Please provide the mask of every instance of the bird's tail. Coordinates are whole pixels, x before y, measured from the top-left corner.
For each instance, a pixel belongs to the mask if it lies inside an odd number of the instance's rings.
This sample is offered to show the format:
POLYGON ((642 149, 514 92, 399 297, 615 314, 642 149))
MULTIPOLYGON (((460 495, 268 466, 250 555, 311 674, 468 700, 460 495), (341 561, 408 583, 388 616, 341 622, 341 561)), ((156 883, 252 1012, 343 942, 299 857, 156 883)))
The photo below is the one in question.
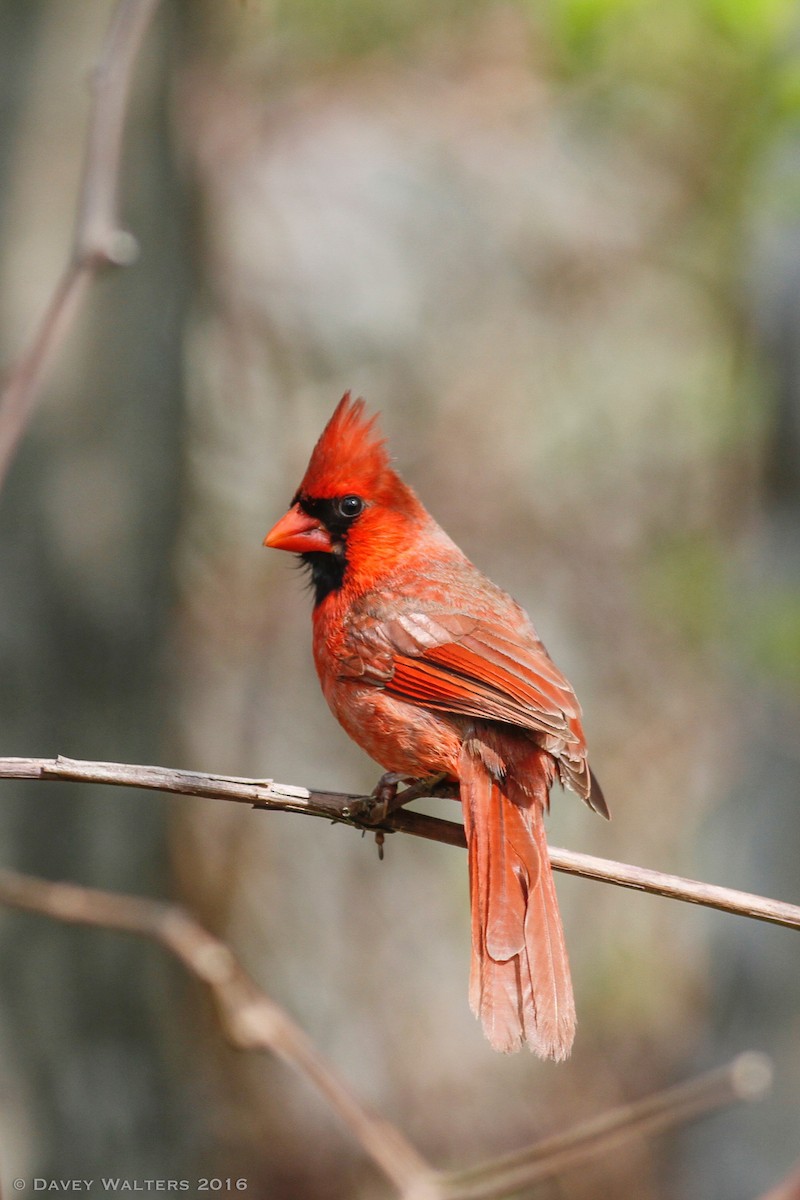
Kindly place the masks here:
POLYGON ((505 764, 489 735, 469 738, 461 748, 460 787, 468 847, 472 925, 472 961, 470 981, 470 1005, 493 1048, 505 1052, 516 1051, 525 1041, 541 1058, 565 1059, 571 1050, 576 1022, 570 971, 542 819, 556 764, 542 749, 525 747, 524 766, 515 760, 513 777, 506 774, 505 764))

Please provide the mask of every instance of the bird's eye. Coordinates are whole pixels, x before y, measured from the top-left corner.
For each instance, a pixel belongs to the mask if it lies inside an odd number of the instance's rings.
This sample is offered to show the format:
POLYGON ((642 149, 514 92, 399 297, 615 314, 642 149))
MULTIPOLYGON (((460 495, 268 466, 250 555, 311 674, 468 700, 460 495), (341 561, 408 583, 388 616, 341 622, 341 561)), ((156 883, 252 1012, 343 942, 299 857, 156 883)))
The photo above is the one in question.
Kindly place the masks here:
POLYGON ((361 497, 354 495, 346 495, 337 502, 337 508, 340 516, 349 519, 356 517, 363 511, 365 504, 361 497))

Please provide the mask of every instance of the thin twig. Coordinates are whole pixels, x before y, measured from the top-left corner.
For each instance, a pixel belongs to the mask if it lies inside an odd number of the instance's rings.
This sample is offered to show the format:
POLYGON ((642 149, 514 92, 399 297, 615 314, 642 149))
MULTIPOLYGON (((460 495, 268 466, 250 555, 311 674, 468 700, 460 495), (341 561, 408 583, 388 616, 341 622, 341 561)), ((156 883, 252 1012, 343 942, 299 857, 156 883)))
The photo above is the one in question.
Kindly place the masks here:
POLYGON ((81 308, 92 279, 105 267, 130 265, 138 255, 135 239, 118 225, 119 170, 125 120, 131 89, 134 66, 147 30, 160 0, 121 0, 116 7, 92 79, 92 100, 81 188, 70 257, 30 343, 11 370, 0 397, 0 488, 29 421, 48 369, 81 308))
POLYGON ((453 1172, 443 1177, 446 1200, 488 1200, 512 1194, 580 1165, 590 1158, 612 1151, 633 1137, 651 1136, 733 1104, 761 1099, 770 1087, 772 1078, 772 1063, 766 1055, 746 1051, 727 1065, 634 1102, 614 1108, 566 1132, 540 1141, 530 1147, 463 1171, 453 1172))
MULTIPOLYGON (((463 825, 400 808, 377 824, 369 818, 376 799, 353 794, 313 790, 266 780, 254 780, 151 766, 75 760, 61 756, 54 759, 32 758, 0 758, 0 778, 68 780, 117 785, 221 799, 268 810, 302 813, 364 829, 406 833, 464 848, 465 844, 463 825)), ((800 929, 800 906, 749 893, 551 846, 550 859, 556 871, 700 905, 790 928, 800 929)))
POLYGON ((192 916, 176 905, 59 882, 52 882, 7 870, 0 870, 0 903, 67 922, 114 929, 153 939, 165 947, 212 992, 224 1033, 232 1045, 245 1050, 270 1050, 306 1077, 313 1084, 403 1196, 419 1199, 438 1195, 424 1187, 433 1172, 397 1129, 362 1106, 291 1018, 248 976, 228 946, 201 926, 192 916))

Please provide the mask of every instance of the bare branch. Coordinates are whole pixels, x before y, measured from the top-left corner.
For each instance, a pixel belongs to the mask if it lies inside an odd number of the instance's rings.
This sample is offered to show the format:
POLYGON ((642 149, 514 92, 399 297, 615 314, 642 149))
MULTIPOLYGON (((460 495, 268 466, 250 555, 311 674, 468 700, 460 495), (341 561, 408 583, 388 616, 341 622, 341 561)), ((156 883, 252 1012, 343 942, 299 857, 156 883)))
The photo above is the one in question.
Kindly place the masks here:
POLYGON ((93 106, 90 121, 73 254, 76 259, 103 265, 128 265, 136 258, 137 248, 132 235, 120 228, 118 215, 120 166, 125 120, 131 89, 134 67, 146 33, 160 0, 121 0, 114 12, 100 57, 92 73, 93 106))
POLYGON ((754 894, 580 853, 551 847, 550 852, 552 866, 556 870, 586 878, 615 884, 619 886, 707 907, 794 929, 800 929, 800 906, 754 894))
POLYGON ((772 1063, 765 1055, 746 1051, 727 1065, 639 1100, 608 1111, 564 1133, 542 1140, 528 1148, 464 1171, 449 1173, 444 1179, 446 1200, 487 1200, 512 1194, 580 1165, 588 1159, 616 1149, 632 1137, 653 1135, 736 1103, 761 1099, 770 1087, 772 1079, 772 1063))
MULTIPOLYGON (((463 825, 400 808, 379 823, 370 818, 376 799, 354 794, 318 791, 268 780, 254 780, 151 766, 83 761, 60 756, 55 759, 29 758, 0 758, 0 778, 68 780, 110 784, 221 799, 272 811, 296 812, 375 831, 402 832, 464 848, 465 844, 463 825)), ((551 846, 550 857, 554 870, 699 905, 795 929, 800 929, 800 906, 749 893, 551 846)))
POLYGON ((204 929, 192 916, 177 906, 143 898, 117 894, 67 883, 52 882, 7 870, 0 870, 0 903, 67 922, 114 929, 153 939, 166 948, 212 992, 225 1036, 240 1049, 272 1051, 310 1081, 349 1128, 386 1177, 392 1181, 402 1195, 417 1200, 438 1195, 425 1187, 433 1172, 396 1128, 365 1109, 346 1087, 303 1032, 247 975, 227 945, 204 929))
POLYGON ((130 265, 138 253, 134 238, 118 226, 119 169, 123 134, 135 62, 159 0, 120 0, 114 12, 92 80, 93 95, 80 197, 70 259, 59 280, 33 338, 9 374, 0 397, 0 488, 29 421, 48 369, 83 304, 90 283, 103 267, 130 265))

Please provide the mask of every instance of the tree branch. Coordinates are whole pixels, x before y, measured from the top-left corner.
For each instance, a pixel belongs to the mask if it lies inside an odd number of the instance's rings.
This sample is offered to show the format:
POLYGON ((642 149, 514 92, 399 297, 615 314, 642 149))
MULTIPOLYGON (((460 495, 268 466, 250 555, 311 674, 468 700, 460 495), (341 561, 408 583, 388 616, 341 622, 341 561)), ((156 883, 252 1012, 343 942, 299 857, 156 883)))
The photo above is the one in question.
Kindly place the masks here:
MULTIPOLYGON (((377 823, 372 817, 376 799, 354 794, 312 790, 269 780, 255 780, 151 766, 83 761, 59 756, 55 759, 0 757, 0 778, 70 780, 126 786, 233 801, 266 810, 302 813, 377 832, 402 832, 464 848, 465 844, 463 825, 401 808, 377 823)), ((749 893, 551 846, 550 857, 554 870, 715 909, 800 930, 800 906, 749 893)))
POLYGON ((176 905, 59 882, 52 882, 7 870, 0 870, 0 903, 67 922, 114 929, 156 940, 208 987, 214 999, 222 1028, 229 1042, 243 1050, 270 1050, 309 1080, 348 1127, 372 1159, 403 1196, 420 1200, 437 1195, 421 1186, 433 1173, 397 1129, 368 1111, 350 1092, 303 1032, 245 972, 228 946, 201 926, 192 916, 176 905))
POLYGON ((125 120, 129 100, 134 66, 146 32, 160 0, 118 0, 92 79, 92 102, 80 194, 71 255, 30 343, 10 372, 0 397, 0 488, 31 416, 50 364, 77 316, 93 278, 105 267, 130 265, 137 256, 137 245, 131 234, 119 228, 118 217, 119 172, 125 120))
POLYGON ((739 1102, 760 1100, 766 1093, 772 1082, 772 1062, 766 1055, 750 1051, 741 1054, 726 1065, 637 1101, 609 1110, 563 1133, 542 1140, 527 1148, 463 1171, 451 1172, 444 1179, 446 1200, 491 1200, 495 1197, 513 1194, 580 1165, 592 1157, 612 1151, 633 1137, 651 1136, 739 1102))
POLYGON ((248 976, 226 943, 209 933, 189 913, 172 904, 43 879, 0 868, 0 903, 66 922, 113 929, 154 940, 175 956, 212 993, 224 1035, 239 1049, 271 1051, 305 1077, 333 1109, 404 1200, 491 1200, 509 1195, 639 1136, 651 1135, 739 1101, 760 1099, 771 1081, 771 1065, 764 1055, 745 1053, 725 1067, 633 1103, 609 1111, 562 1134, 547 1138, 526 1148, 463 1171, 438 1172, 422 1159, 399 1130, 361 1105, 293 1020, 248 976))

